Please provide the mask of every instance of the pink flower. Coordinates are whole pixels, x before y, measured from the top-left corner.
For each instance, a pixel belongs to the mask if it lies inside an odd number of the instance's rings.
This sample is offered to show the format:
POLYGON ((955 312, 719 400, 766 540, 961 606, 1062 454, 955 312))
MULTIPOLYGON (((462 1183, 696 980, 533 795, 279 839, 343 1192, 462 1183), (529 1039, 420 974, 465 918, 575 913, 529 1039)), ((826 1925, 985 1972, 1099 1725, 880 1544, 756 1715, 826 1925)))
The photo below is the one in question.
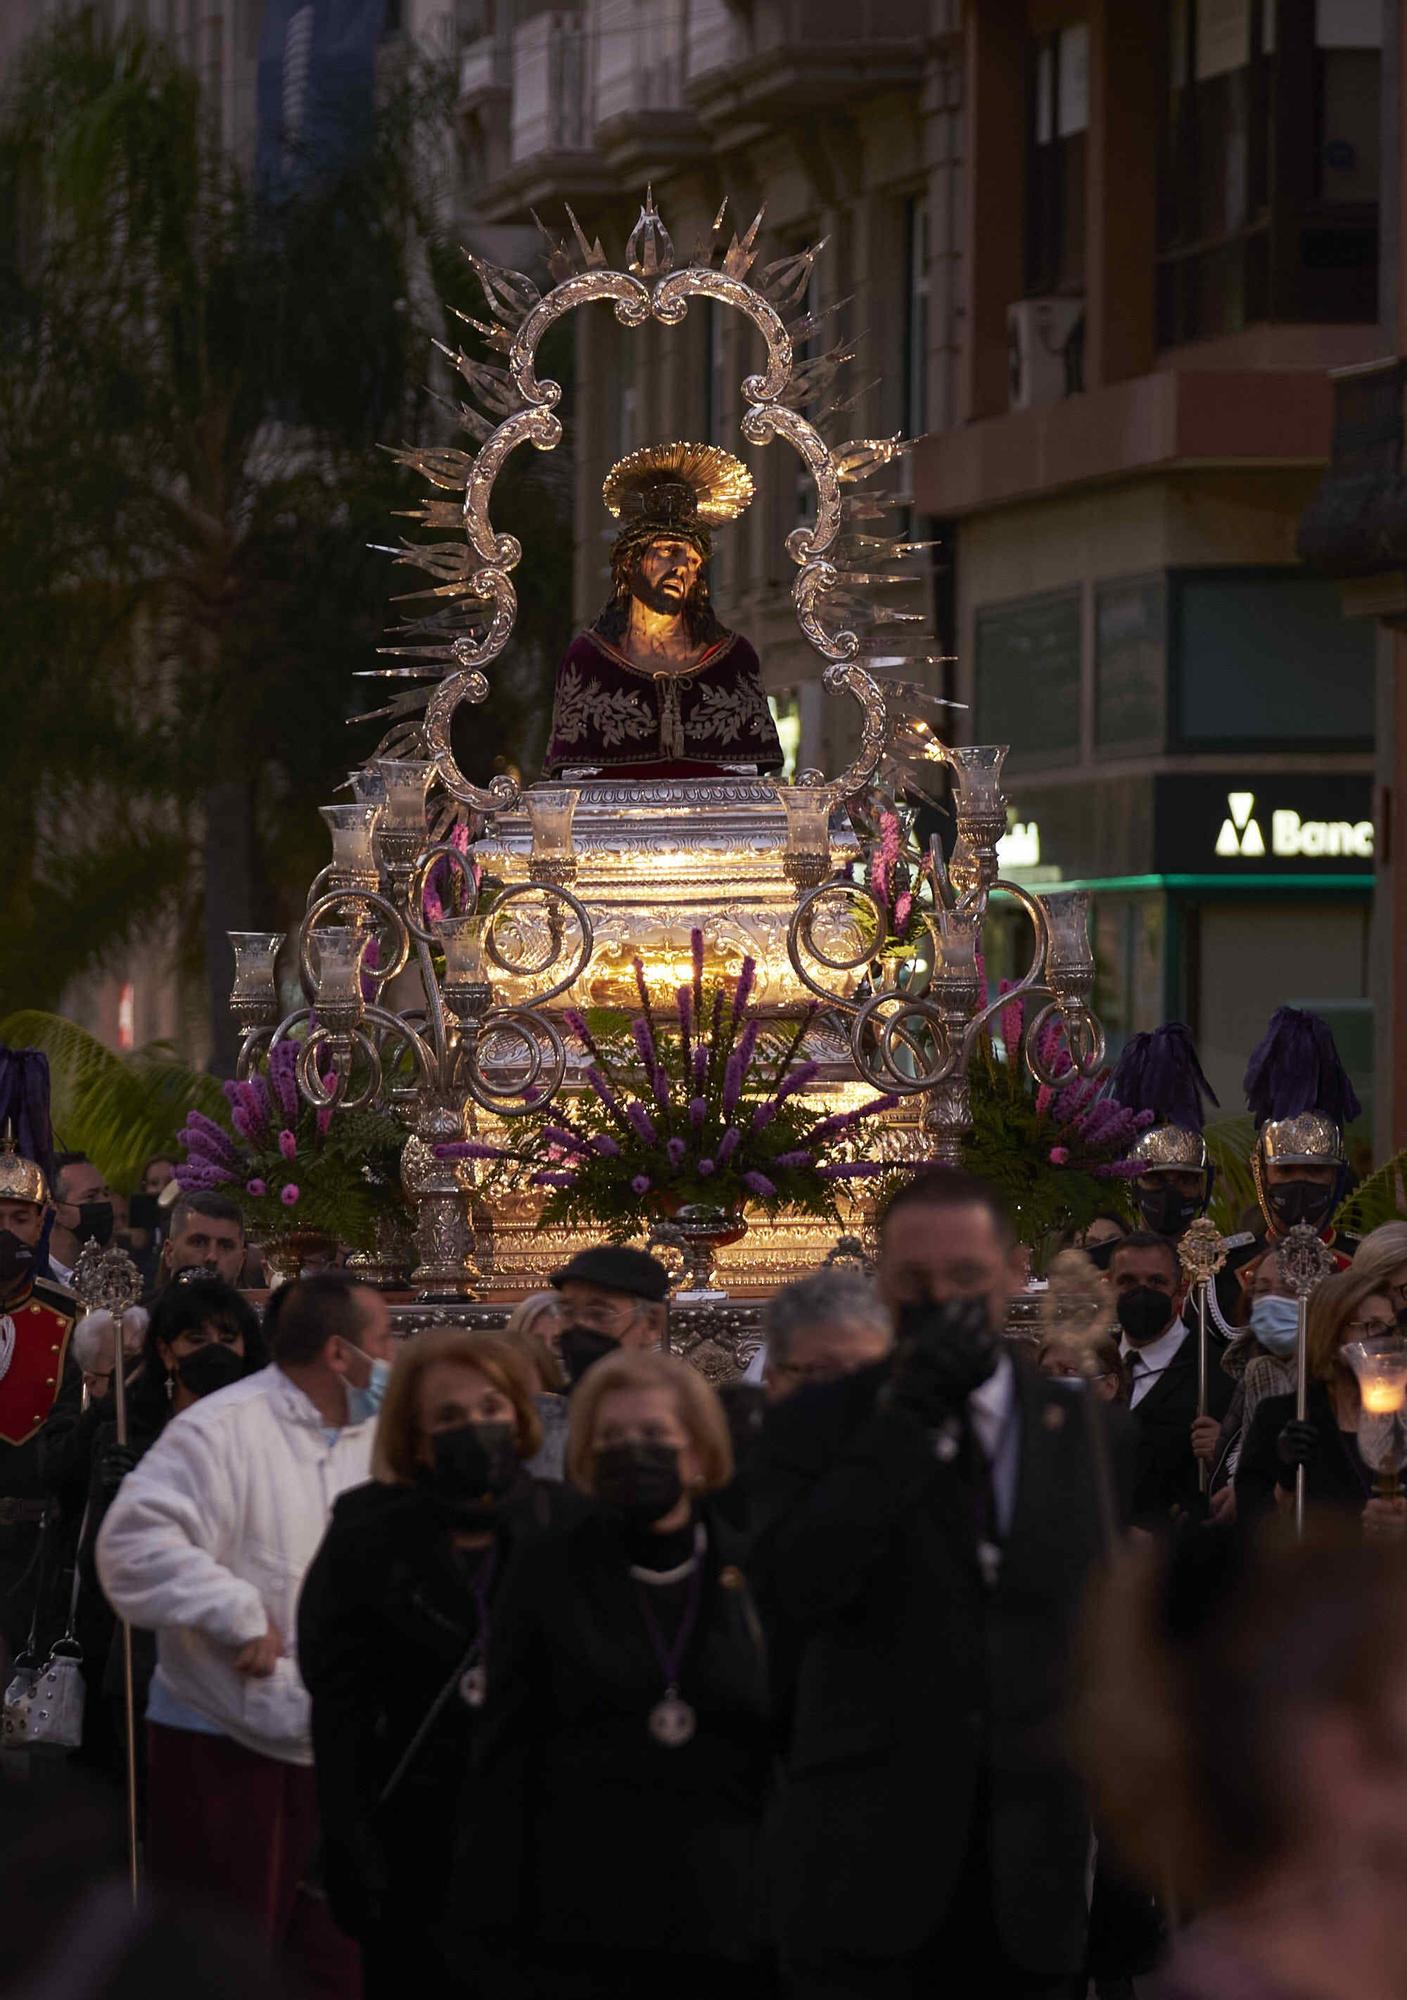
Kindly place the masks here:
POLYGON ((281 1202, 288 1208, 296 1205, 300 1197, 300 1190, 296 1184, 288 1183, 282 1189, 280 1195, 281 1202))
POLYGON ((285 1128, 278 1134, 278 1144, 280 1153, 286 1160, 291 1161, 297 1157, 297 1141, 293 1132, 285 1128))
POLYGON ((1049 1156, 1049 1163, 1057 1167, 1063 1166, 1068 1163, 1070 1156, 1068 1149, 1062 1146, 1055 1146, 1050 1149, 1049 1156))
POLYGON ((894 910, 894 931, 902 936, 913 908, 913 893, 905 889, 897 898, 894 910))
POLYGON ((254 1177, 246 1182, 246 1192, 253 1198, 261 1198, 267 1194, 267 1184, 262 1178, 254 1177))

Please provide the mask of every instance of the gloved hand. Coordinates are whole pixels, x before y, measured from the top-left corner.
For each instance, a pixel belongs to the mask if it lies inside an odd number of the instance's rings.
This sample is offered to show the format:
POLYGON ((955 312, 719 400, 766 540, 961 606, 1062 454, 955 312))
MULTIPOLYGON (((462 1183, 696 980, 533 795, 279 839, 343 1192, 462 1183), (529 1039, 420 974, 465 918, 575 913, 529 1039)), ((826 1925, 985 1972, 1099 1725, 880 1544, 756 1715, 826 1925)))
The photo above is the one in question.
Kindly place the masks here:
POLYGON ((115 1495, 123 1479, 137 1464, 139 1455, 130 1445, 121 1445, 114 1440, 101 1447, 96 1456, 95 1468, 98 1487, 104 1497, 109 1500, 115 1495))
POLYGON ((1279 1433, 1276 1442, 1277 1456, 1280 1462, 1278 1484, 1287 1487, 1294 1487, 1297 1468, 1302 1465, 1307 1468, 1315 1462, 1319 1453, 1319 1441, 1316 1429, 1309 1421, 1295 1419, 1286 1424, 1279 1433))
POLYGON ((924 1301, 901 1309, 895 1356, 888 1388, 888 1403, 928 1425, 937 1425, 960 1411, 970 1393, 988 1379, 996 1366, 1000 1345, 990 1326, 988 1303, 982 1298, 958 1298, 943 1302, 924 1301))

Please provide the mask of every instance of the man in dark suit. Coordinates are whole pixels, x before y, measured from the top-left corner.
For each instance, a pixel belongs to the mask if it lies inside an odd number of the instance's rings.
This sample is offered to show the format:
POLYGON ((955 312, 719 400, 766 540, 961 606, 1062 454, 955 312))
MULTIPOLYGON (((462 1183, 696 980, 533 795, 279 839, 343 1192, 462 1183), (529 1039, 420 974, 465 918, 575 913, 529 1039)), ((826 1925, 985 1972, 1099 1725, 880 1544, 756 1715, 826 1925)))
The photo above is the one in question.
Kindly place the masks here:
MULTIPOLYGON (((1121 1350, 1130 1372, 1132 1414, 1136 1441, 1133 1519, 1136 1525, 1155 1531, 1168 1528, 1183 1511, 1195 1508, 1199 1499, 1198 1464, 1192 1449, 1192 1427, 1198 1412, 1198 1340, 1181 1318, 1187 1290, 1176 1248, 1166 1238, 1150 1233, 1137 1233, 1116 1244, 1108 1274, 1122 1331, 1121 1350)), ((1218 1420, 1226 1414, 1234 1388, 1213 1353, 1208 1373, 1208 1414, 1218 1420)))
POLYGON ((900 1190, 882 1223, 878 1277, 898 1330, 894 1354, 843 1379, 803 1389, 768 1413, 757 1475, 752 1577, 787 1684, 777 1691, 789 1741, 771 1865, 775 1929, 794 2000, 900 2000, 958 1987, 998 2000, 1044 2000, 1066 1994, 1084 1959, 1089 1824, 1081 1787, 1062 1756, 1061 1720, 1071 1639, 1089 1569, 1114 1531, 1118 1506, 1105 1469, 1122 1454, 1097 1397, 1046 1379, 999 1338, 1008 1296, 1019 1283, 1017 1249, 1000 1203, 976 1181, 937 1169, 900 1190))

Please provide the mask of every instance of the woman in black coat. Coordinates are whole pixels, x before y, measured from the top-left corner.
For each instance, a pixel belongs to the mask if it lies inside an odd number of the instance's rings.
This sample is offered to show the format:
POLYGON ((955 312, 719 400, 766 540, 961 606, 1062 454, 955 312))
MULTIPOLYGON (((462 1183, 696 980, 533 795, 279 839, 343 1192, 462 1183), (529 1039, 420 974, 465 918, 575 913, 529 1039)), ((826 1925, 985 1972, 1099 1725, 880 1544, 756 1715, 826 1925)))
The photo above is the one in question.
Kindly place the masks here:
POLYGON ((361 1943, 365 1997, 416 1992, 441 1995, 457 1990, 468 1969, 443 1962, 433 1938, 445 1901, 458 1801, 484 1696, 486 1650, 509 1550, 547 1525, 561 1501, 522 1470, 542 1440, 530 1371, 521 1356, 496 1337, 443 1328, 417 1334, 396 1362, 382 1408, 370 1483, 342 1496, 303 1586, 298 1619, 299 1670, 312 1698, 312 1730, 322 1825, 324 1882, 335 1919, 361 1943))
POLYGON ((1246 1437, 1235 1479, 1237 1521, 1242 1528, 1252 1526, 1276 1508, 1292 1504, 1298 1463, 1306 1466, 1306 1510, 1327 1509, 1361 1515, 1369 1532, 1400 1532, 1407 1522, 1404 1502, 1374 1499, 1374 1473, 1363 1461, 1358 1448, 1359 1398, 1356 1377, 1339 1352, 1345 1344, 1395 1332, 1394 1300, 1376 1288, 1384 1282, 1381 1272, 1350 1268, 1323 1281, 1311 1297, 1307 1341, 1308 1368, 1307 1415, 1303 1423, 1296 1421, 1294 1395, 1270 1396, 1258 1406, 1246 1437))
POLYGON ((596 1501, 555 1535, 519 1552, 495 1615, 482 1745, 465 1797, 464 1836, 452 1913, 489 1948, 488 1993, 510 2000, 629 2000, 630 1995, 739 2000, 765 1989, 760 1917, 763 1900, 759 1833, 773 1773, 763 1643, 733 1536, 704 1495, 721 1491, 732 1473, 727 1426, 716 1396, 695 1370, 668 1354, 628 1352, 596 1362, 573 1394, 568 1476, 596 1501))

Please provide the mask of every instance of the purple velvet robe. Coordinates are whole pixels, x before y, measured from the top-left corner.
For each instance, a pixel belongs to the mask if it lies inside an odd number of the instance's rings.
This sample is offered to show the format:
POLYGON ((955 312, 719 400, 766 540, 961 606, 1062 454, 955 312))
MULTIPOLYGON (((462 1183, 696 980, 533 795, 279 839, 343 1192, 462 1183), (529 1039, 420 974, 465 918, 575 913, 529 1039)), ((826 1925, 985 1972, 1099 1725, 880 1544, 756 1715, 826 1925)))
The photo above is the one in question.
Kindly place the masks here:
POLYGON ((636 666, 592 630, 577 635, 559 667, 545 771, 553 776, 570 767, 625 772, 647 766, 676 765, 714 770, 742 764, 772 771, 783 763, 782 751, 762 687, 757 656, 746 638, 729 633, 708 650, 697 665, 678 674, 654 674, 636 666))

